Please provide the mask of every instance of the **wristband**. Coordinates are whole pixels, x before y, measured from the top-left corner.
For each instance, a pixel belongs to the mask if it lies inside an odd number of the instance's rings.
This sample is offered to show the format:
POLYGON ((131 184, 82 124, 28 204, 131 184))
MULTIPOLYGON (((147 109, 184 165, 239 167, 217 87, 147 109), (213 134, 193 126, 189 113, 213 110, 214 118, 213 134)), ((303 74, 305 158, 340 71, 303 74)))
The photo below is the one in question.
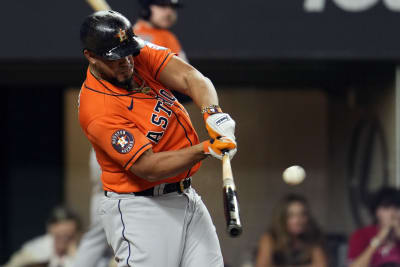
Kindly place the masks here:
POLYGON ((202 115, 203 114, 205 114, 205 113, 210 115, 213 114, 218 113, 222 113, 222 110, 219 105, 210 105, 206 107, 203 107, 201 110, 202 115))

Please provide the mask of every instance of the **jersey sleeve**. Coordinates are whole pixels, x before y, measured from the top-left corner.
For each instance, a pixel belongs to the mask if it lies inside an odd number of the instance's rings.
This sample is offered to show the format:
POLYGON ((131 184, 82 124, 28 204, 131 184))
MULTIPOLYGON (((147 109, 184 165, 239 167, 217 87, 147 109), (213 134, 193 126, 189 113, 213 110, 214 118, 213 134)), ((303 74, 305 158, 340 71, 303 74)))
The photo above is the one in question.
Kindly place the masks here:
POLYGON ((158 80, 159 75, 174 55, 174 53, 172 53, 170 49, 152 44, 153 43, 147 43, 146 47, 141 50, 145 50, 139 54, 140 57, 144 56, 147 58, 144 60, 142 60, 143 63, 150 72, 152 77, 156 80, 158 80))
POLYGON ((138 128, 135 124, 121 117, 113 115, 115 116, 104 116, 96 119, 90 123, 87 129, 89 140, 100 148, 113 160, 126 170, 128 170, 133 164, 146 150, 151 148, 152 145, 142 132, 138 128))

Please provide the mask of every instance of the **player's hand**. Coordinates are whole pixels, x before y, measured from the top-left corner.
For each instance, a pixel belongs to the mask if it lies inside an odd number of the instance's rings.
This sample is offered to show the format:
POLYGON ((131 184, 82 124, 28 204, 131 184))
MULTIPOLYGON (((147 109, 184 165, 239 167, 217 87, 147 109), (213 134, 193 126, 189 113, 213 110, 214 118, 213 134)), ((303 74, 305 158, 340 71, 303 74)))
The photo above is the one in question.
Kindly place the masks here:
POLYGON ((211 139, 216 139, 222 136, 228 137, 234 141, 236 140, 235 135, 235 121, 231 118, 229 114, 225 113, 215 113, 210 115, 210 114, 205 113, 204 118, 207 130, 211 139))
POLYGON ((219 138, 215 139, 208 140, 204 142, 203 143, 203 150, 205 154, 207 154, 211 155, 216 158, 222 160, 223 154, 226 150, 231 160, 233 158, 237 151, 237 145, 235 141, 227 137, 224 136, 219 138))

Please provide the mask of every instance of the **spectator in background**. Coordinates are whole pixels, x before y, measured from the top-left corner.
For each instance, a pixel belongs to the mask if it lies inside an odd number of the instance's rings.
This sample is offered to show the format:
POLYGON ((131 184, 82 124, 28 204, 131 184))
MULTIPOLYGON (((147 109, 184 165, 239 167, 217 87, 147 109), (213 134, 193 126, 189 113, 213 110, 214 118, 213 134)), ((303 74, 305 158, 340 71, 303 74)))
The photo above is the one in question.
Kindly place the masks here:
POLYGON ((52 212, 47 222, 47 234, 37 237, 32 240, 25 243, 20 250, 13 254, 9 262, 4 265, 5 267, 45 266, 48 267, 71 267, 74 259, 75 252, 80 233, 80 221, 76 215, 69 210, 63 207, 56 207, 52 212))
POLYGON ((307 201, 303 196, 291 194, 284 198, 279 206, 275 209, 270 226, 266 233, 262 236, 259 245, 258 254, 256 260, 256 267, 276 267, 281 266, 290 267, 294 266, 311 267, 327 267, 327 259, 322 244, 323 235, 311 215, 309 206, 307 201))
POLYGON ((146 41, 153 43, 157 45, 169 48, 181 58, 187 62, 188 61, 185 53, 182 48, 180 43, 174 34, 169 29, 177 22, 177 8, 182 6, 179 0, 138 0, 142 8, 140 14, 140 18, 134 26, 134 33, 146 41))
POLYGON ((372 267, 395 266, 400 266, 400 191, 393 188, 385 187, 378 191, 375 195, 371 204, 371 212, 375 220, 372 225, 356 230, 352 235, 349 242, 348 258, 349 262, 349 267, 372 267))

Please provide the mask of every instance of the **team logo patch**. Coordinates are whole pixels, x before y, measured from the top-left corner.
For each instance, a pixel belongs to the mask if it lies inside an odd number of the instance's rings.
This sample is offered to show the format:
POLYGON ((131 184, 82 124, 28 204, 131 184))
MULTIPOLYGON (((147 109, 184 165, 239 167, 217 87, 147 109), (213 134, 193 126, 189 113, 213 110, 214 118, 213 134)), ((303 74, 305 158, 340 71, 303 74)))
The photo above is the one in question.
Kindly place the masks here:
POLYGON ((120 42, 122 42, 128 39, 127 35, 126 30, 122 30, 120 27, 119 32, 120 33, 117 33, 115 37, 119 38, 120 42))
POLYGON ((123 130, 122 129, 117 131, 112 135, 111 139, 111 143, 115 150, 120 153, 125 154, 130 152, 134 145, 134 140, 133 136, 129 131, 123 130))

